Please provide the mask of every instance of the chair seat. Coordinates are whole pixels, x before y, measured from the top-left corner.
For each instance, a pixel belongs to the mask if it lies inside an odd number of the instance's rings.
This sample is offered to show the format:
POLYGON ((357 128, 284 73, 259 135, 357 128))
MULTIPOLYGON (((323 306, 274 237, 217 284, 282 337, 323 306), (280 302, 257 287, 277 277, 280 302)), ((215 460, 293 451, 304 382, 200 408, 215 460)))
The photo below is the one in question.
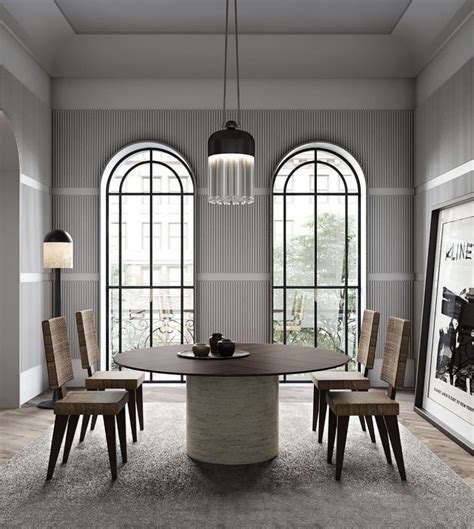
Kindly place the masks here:
POLYGON ((143 372, 127 371, 99 371, 86 379, 86 388, 90 390, 119 389, 137 389, 144 382, 145 376, 143 372))
POLYGON ((323 371, 311 373, 311 379, 318 390, 336 390, 340 389, 365 391, 369 389, 370 383, 369 379, 365 377, 360 373, 347 371, 323 371))
POLYGON ((399 415, 399 403, 390 399, 386 394, 375 392, 329 392, 326 397, 327 403, 336 416, 361 416, 372 415, 376 416, 395 415, 399 415))
POLYGON ((92 392, 88 391, 71 391, 62 399, 56 401, 54 411, 55 415, 117 415, 124 407, 128 401, 128 393, 124 391, 92 392))

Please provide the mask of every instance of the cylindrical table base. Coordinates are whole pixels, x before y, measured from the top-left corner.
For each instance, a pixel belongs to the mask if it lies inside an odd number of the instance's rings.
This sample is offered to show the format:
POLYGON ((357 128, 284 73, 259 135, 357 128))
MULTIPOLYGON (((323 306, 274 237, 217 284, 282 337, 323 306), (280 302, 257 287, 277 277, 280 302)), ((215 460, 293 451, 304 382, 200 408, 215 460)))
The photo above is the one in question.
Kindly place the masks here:
POLYGON ((228 465, 251 464, 266 461, 278 455, 278 395, 279 387, 278 376, 243 377, 187 376, 187 454, 192 458, 203 462, 228 465))

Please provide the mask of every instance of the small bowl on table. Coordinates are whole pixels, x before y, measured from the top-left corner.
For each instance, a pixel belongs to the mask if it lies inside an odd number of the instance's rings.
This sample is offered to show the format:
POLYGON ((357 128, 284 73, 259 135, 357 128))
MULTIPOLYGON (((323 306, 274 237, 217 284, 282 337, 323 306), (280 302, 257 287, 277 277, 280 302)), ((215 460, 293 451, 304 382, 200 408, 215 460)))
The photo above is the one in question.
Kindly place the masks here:
POLYGON ((210 351, 210 347, 208 344, 204 343, 195 343, 197 344, 193 344, 192 349, 193 352, 196 357, 200 357, 201 358, 206 357, 208 356, 210 351))

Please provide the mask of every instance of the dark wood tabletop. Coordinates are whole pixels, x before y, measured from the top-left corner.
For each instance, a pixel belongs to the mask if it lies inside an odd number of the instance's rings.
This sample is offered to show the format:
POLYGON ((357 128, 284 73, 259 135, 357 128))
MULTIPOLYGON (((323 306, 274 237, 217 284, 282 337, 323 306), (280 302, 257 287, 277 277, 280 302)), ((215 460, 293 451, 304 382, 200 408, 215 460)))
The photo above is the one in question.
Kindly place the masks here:
POLYGON ((243 358, 211 360, 188 359, 178 357, 177 353, 184 350, 191 350, 191 345, 179 345, 165 346, 134 350, 117 355, 114 359, 117 364, 122 367, 141 371, 180 375, 201 376, 263 376, 304 373, 325 370, 345 365, 349 359, 349 356, 333 351, 319 348, 272 344, 237 344, 237 349, 249 351, 250 355, 243 358))

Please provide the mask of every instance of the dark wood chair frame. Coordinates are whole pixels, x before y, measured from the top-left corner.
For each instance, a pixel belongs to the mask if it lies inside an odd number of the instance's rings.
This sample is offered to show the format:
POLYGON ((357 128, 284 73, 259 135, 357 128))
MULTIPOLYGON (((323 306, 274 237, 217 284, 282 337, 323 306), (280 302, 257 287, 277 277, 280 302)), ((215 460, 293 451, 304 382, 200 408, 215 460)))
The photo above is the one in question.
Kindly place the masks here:
MULTIPOLYGON (((387 343, 390 339, 391 325, 395 322, 402 327, 396 366, 390 366, 385 370, 383 365, 381 379, 388 383, 387 395, 391 400, 395 400, 397 388, 403 386, 406 368, 406 361, 411 330, 411 326, 409 321, 391 317, 388 324, 386 346, 384 357, 384 365, 387 352, 387 343)), ((381 413, 374 415, 387 463, 392 465, 390 445, 393 451, 401 480, 406 482, 406 473, 400 437, 397 415, 393 415, 381 413)), ((327 463, 332 464, 334 445, 336 441, 336 471, 335 478, 338 482, 341 478, 350 415, 338 416, 329 408, 327 463)))
MULTIPOLYGON (((67 392, 65 384, 73 379, 72 362, 67 335, 65 318, 61 317, 43 321, 42 324, 50 388, 57 389, 59 400, 66 398, 67 392), (50 325, 56 321, 56 325, 60 325, 60 331, 64 335, 56 353, 50 325), (60 355, 61 366, 56 365, 58 355, 60 355)), ((61 447, 67 427, 66 439, 63 454, 62 465, 67 464, 78 422, 81 414, 74 414, 68 415, 56 414, 46 480, 52 479, 61 447)), ((117 424, 122 462, 127 463, 125 406, 115 415, 103 414, 104 423, 111 474, 114 481, 117 477, 117 465, 115 419, 117 417, 117 424)))
MULTIPOLYGON (((316 431, 319 418, 318 439, 318 443, 322 444, 327 408, 326 395, 329 390, 319 390, 313 383, 313 406, 312 431, 316 431)), ((373 313, 373 318, 372 322, 373 328, 370 339, 367 345, 367 363, 364 365, 358 361, 357 367, 359 374, 363 370, 363 376, 368 378, 369 372, 373 366, 377 341, 377 337, 379 324, 379 313, 372 311, 364 311, 373 313)), ((372 443, 376 442, 374 427, 371 416, 359 416, 361 427, 365 433, 368 428, 370 438, 372 443)), ((360 353, 358 352, 358 358, 360 353)))
MULTIPOLYGON (((81 357, 82 367, 87 370, 88 377, 92 377, 96 370, 95 367, 100 360, 100 353, 95 328, 90 322, 94 317, 93 311, 90 308, 85 310, 76 312, 76 320, 81 357), (90 318, 86 323, 90 323, 89 328, 84 328, 84 317, 90 318)), ((140 431, 144 431, 143 396, 143 383, 137 389, 127 389, 129 397, 128 404, 129 417, 131 428, 133 442, 137 442, 137 414, 140 431)), ((90 415, 84 415, 81 428, 80 438, 80 442, 84 441, 90 419, 91 425, 90 429, 92 432, 95 428, 97 416, 92 416, 92 421, 90 415)), ((98 390, 89 390, 92 391, 106 391, 103 389, 98 390)), ((112 388, 116 390, 122 388, 112 388)))

